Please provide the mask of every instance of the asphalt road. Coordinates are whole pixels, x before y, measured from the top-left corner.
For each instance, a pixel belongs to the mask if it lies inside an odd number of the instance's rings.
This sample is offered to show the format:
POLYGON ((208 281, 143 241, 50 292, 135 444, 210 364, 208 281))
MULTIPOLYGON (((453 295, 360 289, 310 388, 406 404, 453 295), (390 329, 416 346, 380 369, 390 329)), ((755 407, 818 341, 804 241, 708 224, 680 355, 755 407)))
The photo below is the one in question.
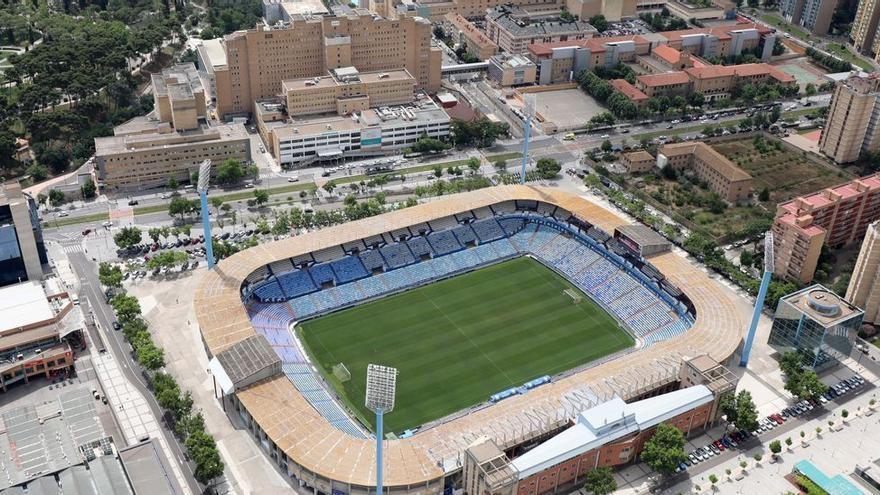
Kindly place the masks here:
POLYGON ((125 378, 143 394, 152 412, 161 426, 163 434, 167 442, 171 447, 177 460, 168 460, 180 464, 191 493, 201 493, 201 489, 193 475, 192 467, 185 461, 184 451, 181 445, 162 420, 163 412, 140 374, 139 369, 128 350, 128 346, 120 332, 112 331, 112 322, 116 319, 112 309, 105 301, 98 278, 96 265, 82 253, 70 253, 68 257, 71 265, 79 277, 81 286, 78 297, 87 299, 96 320, 103 331, 102 336, 105 344, 120 364, 125 378))

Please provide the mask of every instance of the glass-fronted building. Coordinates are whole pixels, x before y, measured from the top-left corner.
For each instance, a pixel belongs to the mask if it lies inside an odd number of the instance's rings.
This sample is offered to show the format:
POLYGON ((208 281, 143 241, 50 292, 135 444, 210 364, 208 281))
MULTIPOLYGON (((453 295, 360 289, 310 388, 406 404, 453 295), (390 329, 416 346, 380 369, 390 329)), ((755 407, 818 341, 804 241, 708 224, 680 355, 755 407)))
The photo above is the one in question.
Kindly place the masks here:
POLYGON ((42 279, 42 265, 48 263, 37 208, 33 198, 23 193, 17 182, 0 185, 0 287, 29 280, 38 281, 42 279))
POLYGON ((833 365, 850 354, 854 346, 857 333, 863 318, 863 311, 843 299, 821 285, 814 285, 783 297, 779 300, 769 339, 770 346, 781 352, 795 350, 804 354, 805 362, 812 363, 813 368, 820 369, 833 365))

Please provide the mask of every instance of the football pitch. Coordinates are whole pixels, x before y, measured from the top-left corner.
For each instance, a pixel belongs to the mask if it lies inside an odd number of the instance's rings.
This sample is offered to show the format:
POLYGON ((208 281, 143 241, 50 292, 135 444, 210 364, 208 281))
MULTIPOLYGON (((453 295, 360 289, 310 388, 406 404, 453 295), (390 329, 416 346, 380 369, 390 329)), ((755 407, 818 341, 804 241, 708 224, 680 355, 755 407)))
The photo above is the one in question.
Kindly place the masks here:
POLYGON ((347 403, 366 423, 374 427, 374 414, 364 406, 366 367, 370 363, 395 367, 399 369, 395 410, 385 416, 385 431, 398 433, 440 418, 487 400, 490 395, 544 375, 553 375, 632 346, 634 341, 611 316, 556 273, 534 260, 522 257, 312 320, 299 325, 298 332, 313 360, 347 403), (342 362, 352 375, 350 380, 340 383, 332 373, 333 366, 342 362))

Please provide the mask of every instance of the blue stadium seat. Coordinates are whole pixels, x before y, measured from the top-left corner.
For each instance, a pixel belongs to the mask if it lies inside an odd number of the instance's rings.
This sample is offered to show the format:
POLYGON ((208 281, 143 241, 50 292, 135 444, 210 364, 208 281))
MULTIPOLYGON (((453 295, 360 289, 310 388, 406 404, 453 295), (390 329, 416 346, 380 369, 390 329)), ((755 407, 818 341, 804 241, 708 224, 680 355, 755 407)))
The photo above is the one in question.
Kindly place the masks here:
POLYGON ((455 236, 450 230, 431 233, 433 234, 428 234, 427 239, 436 255, 441 256, 462 249, 462 247, 455 236))
POLYGON ((431 247, 427 241, 424 236, 419 236, 409 239, 407 243, 410 249, 415 256, 419 257, 431 254, 432 252, 431 247))
POLYGON ((311 266, 308 271, 315 283, 319 285, 330 282, 336 282, 335 274, 329 263, 325 263, 311 266))
POLYGON ((359 258, 366 269, 371 272, 377 269, 384 268, 384 261, 381 255, 377 249, 373 249, 365 251, 359 254, 359 258))
POLYGON ((344 284, 365 277, 369 275, 363 264, 357 256, 346 256, 330 263, 336 275, 338 284, 344 284))
POLYGON ((486 218, 488 219, 479 220, 472 223, 471 226, 481 242, 489 242, 505 236, 505 233, 495 218, 486 218))
POLYGON ((276 276, 279 282, 283 291, 288 298, 297 297, 318 290, 307 271, 296 270, 276 276))
POLYGON ((476 242, 476 236, 472 228, 468 225, 460 225, 460 226, 453 228, 452 232, 461 244, 464 245, 470 242, 476 242))
POLYGON ((387 263, 389 268, 393 269, 405 266, 414 263, 415 259, 405 244, 401 243, 396 243, 392 244, 389 244, 381 248, 380 251, 387 263))

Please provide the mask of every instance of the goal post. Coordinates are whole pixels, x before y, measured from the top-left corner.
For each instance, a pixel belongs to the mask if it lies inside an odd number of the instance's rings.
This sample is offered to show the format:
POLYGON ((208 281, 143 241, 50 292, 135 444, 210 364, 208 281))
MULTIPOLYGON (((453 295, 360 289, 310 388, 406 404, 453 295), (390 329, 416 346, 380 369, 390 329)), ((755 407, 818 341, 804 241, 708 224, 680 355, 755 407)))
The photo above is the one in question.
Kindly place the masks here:
POLYGON ((332 369, 334 376, 341 382, 346 382, 351 379, 351 375, 344 363, 339 363, 334 365, 332 369))

